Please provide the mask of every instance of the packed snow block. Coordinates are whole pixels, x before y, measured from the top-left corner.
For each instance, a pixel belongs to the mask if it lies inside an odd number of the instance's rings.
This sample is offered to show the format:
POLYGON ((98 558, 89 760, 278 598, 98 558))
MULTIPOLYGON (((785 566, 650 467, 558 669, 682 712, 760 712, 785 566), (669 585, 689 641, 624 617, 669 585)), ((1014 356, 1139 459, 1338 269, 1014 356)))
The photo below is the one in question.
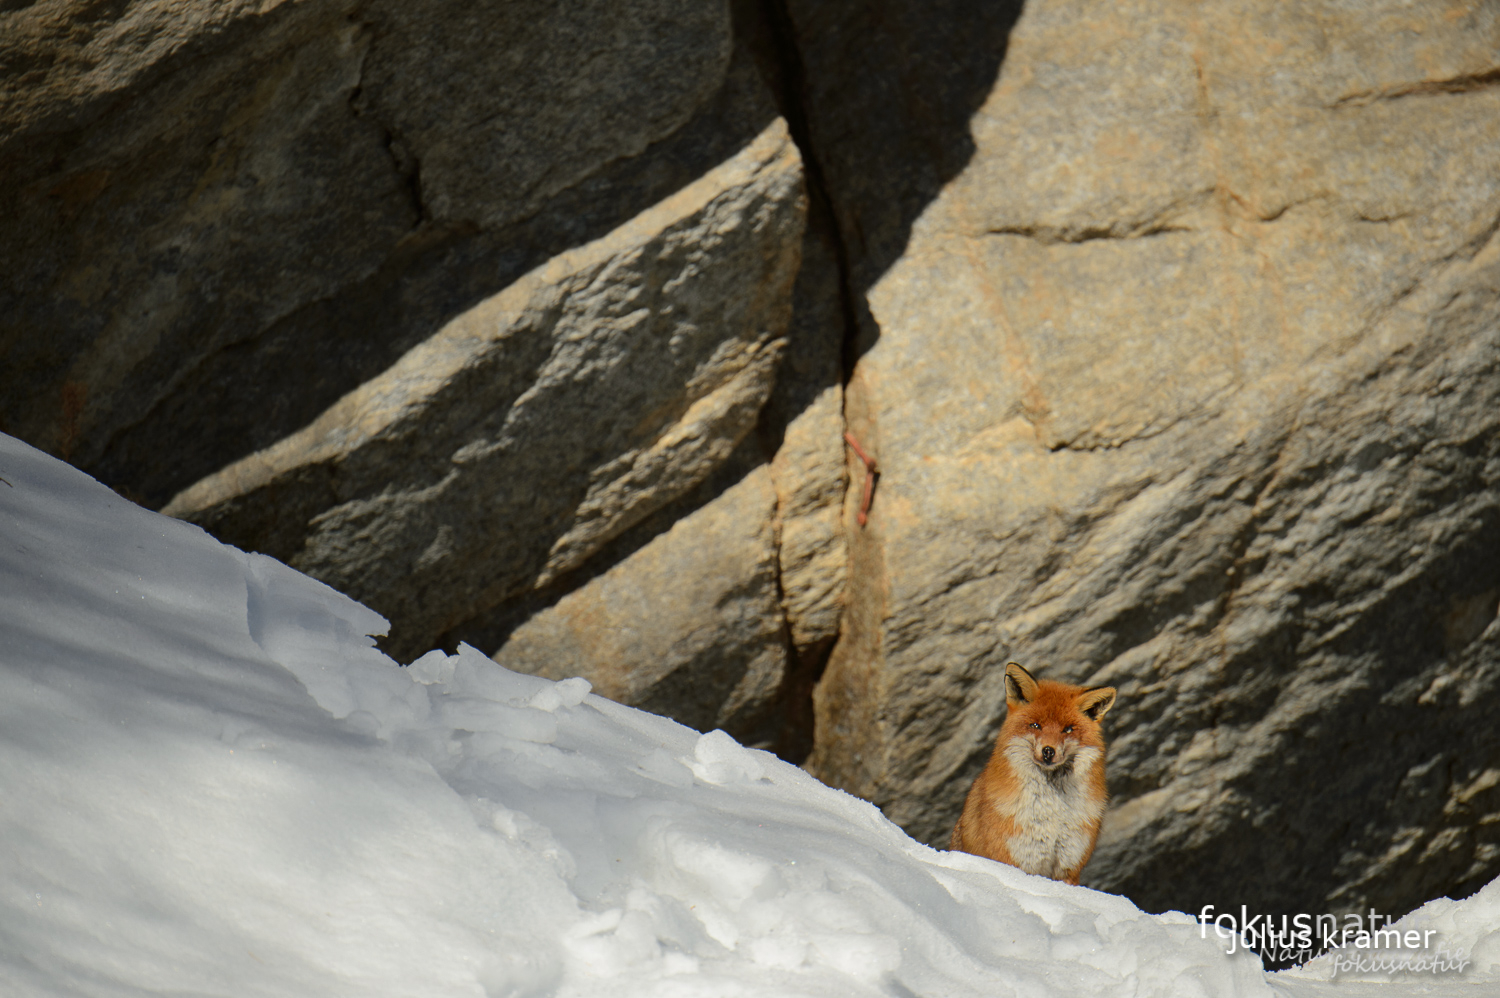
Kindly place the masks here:
POLYGON ((335 720, 355 703, 381 703, 384 716, 396 715, 401 688, 420 689, 362 633, 384 625, 377 615, 284 566, 222 546, 196 527, 140 509, 73 469, 7 436, 0 439, 0 792, 0 830, 8 856, 0 872, 0 992, 16 996, 200 995, 483 995, 478 978, 544 987, 561 973, 560 943, 547 921, 574 918, 577 904, 558 881, 535 877, 541 857, 476 826, 469 808, 420 760, 385 750, 356 724, 335 720))
MULTIPOLYGON (((196 527, 137 508, 83 474, 6 435, 0 442, 0 837, 0 992, 11 995, 99 998, 147 994, 515 998, 678 995, 963 996, 1272 998, 1289 990, 1268 983, 1252 953, 1229 954, 1185 914, 1146 915, 1124 899, 1027 875, 970 855, 940 853, 910 839, 869 804, 830 788, 773 756, 592 695, 584 679, 553 680, 510 672, 471 647, 427 653, 404 669, 369 646, 379 616, 289 568, 224 546, 196 527)), ((1484 908, 1449 918, 1452 930, 1481 948, 1484 908)))
POLYGON ((1381 930, 1398 933, 1402 943, 1411 942, 1419 945, 1390 946, 1383 950, 1348 948, 1327 953, 1300 966, 1274 975, 1272 979, 1295 995, 1333 994, 1337 988, 1361 987, 1361 982, 1378 982, 1384 991, 1396 992, 1421 980, 1420 989, 1438 996, 1453 995, 1459 998, 1485 990, 1500 973, 1500 878, 1470 897, 1458 902, 1446 897, 1431 901, 1381 930), (1447 965, 1447 972, 1432 973, 1433 960, 1447 965), (1362 955, 1371 966, 1361 969, 1356 959, 1362 955), (1310 982, 1327 982, 1322 989, 1310 982))
POLYGON ((704 481, 754 427, 771 389, 788 321, 805 208, 800 160, 779 118, 736 156, 603 238, 561 255, 462 315, 323 413, 305 429, 204 479, 176 496, 163 511, 201 523, 222 539, 273 555, 376 607, 392 621, 392 652, 407 658, 430 647, 447 630, 504 600, 572 572, 612 539, 704 481))
POLYGON ((1115 803, 1086 879, 1155 909, 1234 901, 1264 912, 1405 911, 1438 894, 1465 895, 1500 872, 1499 730, 1489 714, 1500 680, 1500 134, 1496 8, 1415 8, 1402 3, 1288 5, 1028 2, 991 61, 980 98, 949 135, 918 115, 920 95, 961 101, 1008 5, 879 2, 857 16, 821 0, 788 0, 806 70, 807 124, 849 255, 863 348, 845 391, 850 427, 883 469, 869 527, 852 533, 847 614, 819 691, 813 772, 869 799, 922 841, 943 842, 1004 715, 1003 663, 1014 658, 1044 677, 1118 688, 1108 778, 1115 803), (891 194, 893 178, 934 178, 920 211, 891 194), (961 60, 937 47, 958 22, 971 26, 961 60))

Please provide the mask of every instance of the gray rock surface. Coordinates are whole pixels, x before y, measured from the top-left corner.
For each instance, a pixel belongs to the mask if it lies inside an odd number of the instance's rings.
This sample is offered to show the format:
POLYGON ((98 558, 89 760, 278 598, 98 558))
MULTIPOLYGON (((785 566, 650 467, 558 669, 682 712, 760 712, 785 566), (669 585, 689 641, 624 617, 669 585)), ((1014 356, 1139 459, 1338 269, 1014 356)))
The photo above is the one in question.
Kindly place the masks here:
POLYGON ((425 210, 438 220, 465 220, 490 228, 535 212, 612 161, 639 154, 685 125, 694 111, 717 91, 730 63, 732 33, 724 3, 597 0, 525 0, 481 6, 465 0, 439 0, 416 4, 394 0, 362 7, 359 16, 373 36, 356 106, 389 130, 393 155, 415 172, 425 210))
POLYGON ((61 0, 0 10, 0 347, 4 363, 0 425, 157 506, 198 479, 295 431, 453 318, 559 252, 597 238, 701 174, 770 123, 747 115, 705 137, 691 127, 726 90, 732 42, 727 5, 693 0, 488 4, 325 0, 97 5, 61 0), (631 169, 645 149, 672 136, 684 140, 639 171, 631 169))
POLYGON ((346 396, 303 430, 185 489, 163 511, 199 522, 230 542, 270 553, 377 608, 391 619, 396 654, 417 654, 455 625, 503 600, 576 569, 603 545, 706 479, 752 429, 770 392, 788 321, 805 211, 799 159, 783 125, 775 123, 735 157, 607 236, 560 256, 455 319, 389 369, 346 396))
MULTIPOLYGON (((1434 895, 1472 890, 1500 872, 1500 731, 1487 718, 1500 676, 1500 238, 1500 25, 1497 8, 1280 6, 1035 3, 1016 22, 998 78, 971 124, 972 156, 922 211, 902 216, 882 192, 889 175, 843 185, 863 149, 851 134, 869 108, 837 101, 838 86, 810 85, 809 126, 867 309, 860 357, 846 392, 849 423, 883 465, 870 527, 853 533, 848 615, 817 695, 816 775, 873 800, 920 839, 943 841, 1003 715, 1002 664, 1013 657, 1044 676, 1119 687, 1109 773, 1116 803, 1085 881, 1158 909, 1246 903, 1255 911, 1405 910, 1434 895)), ((826 4, 792 1, 810 71, 847 83, 885 47, 922 45, 920 30, 865 39, 826 4)), ((937 162, 899 103, 884 125, 919 164, 937 162)), ((862 84, 869 93, 897 85, 893 69, 862 84)))

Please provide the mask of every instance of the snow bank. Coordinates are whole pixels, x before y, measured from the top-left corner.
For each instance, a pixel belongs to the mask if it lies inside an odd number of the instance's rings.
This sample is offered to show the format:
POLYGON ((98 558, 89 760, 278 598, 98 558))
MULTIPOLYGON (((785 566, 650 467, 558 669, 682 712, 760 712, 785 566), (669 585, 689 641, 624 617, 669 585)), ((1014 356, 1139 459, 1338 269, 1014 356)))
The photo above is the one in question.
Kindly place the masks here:
POLYGON ((195 527, 136 508, 85 476, 6 436, 0 440, 0 744, 0 992, 6 995, 589 996, 917 995, 1050 996, 1268 996, 1297 988, 1269 983, 1254 955, 1229 956, 1186 915, 1145 916, 1125 900, 913 842, 868 804, 823 786, 768 754, 591 696, 583 679, 557 683, 507 672, 470 647, 398 668, 365 637, 387 626, 377 614, 270 559, 224 547, 195 527))
POLYGON ((1470 987, 1485 995, 1500 994, 1500 879, 1465 900, 1456 901, 1446 898, 1435 899, 1380 930, 1400 932, 1402 940, 1421 940, 1429 945, 1410 948, 1359 949, 1354 946, 1331 952, 1298 967, 1271 976, 1282 987, 1300 996, 1331 995, 1377 983, 1382 994, 1407 992, 1435 996, 1470 993, 1470 987))

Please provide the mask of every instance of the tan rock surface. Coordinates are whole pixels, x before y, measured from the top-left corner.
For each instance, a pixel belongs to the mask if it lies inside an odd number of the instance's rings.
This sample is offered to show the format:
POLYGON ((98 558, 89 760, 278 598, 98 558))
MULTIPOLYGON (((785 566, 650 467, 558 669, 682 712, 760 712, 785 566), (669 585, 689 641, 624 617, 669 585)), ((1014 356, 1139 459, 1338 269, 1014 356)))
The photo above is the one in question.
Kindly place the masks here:
POLYGON ((507 668, 557 679, 583 675, 602 696, 669 716, 704 731, 722 727, 746 743, 773 746, 779 725, 775 712, 786 674, 787 643, 778 600, 776 548, 772 521, 777 498, 768 467, 762 464, 708 504, 681 519, 631 555, 523 623, 493 657, 507 668))
MULTIPOLYGON (((1003 714, 1002 664, 1013 657, 1047 676, 1120 687, 1110 771, 1117 804, 1086 880, 1155 909, 1234 900, 1260 910, 1398 909, 1481 884, 1500 871, 1500 833, 1482 817, 1500 803, 1481 779, 1500 742, 1485 714, 1500 674, 1500 378, 1500 23, 1496 6, 1285 5, 1028 3, 1012 34, 1000 77, 972 124, 973 158, 914 222, 900 257, 885 271, 871 253, 868 346, 847 389, 850 423, 884 469, 869 529, 854 534, 848 616, 820 689, 814 773, 875 801, 919 838, 942 841, 1003 714)), ((858 247, 850 222, 878 212, 854 190, 839 211, 846 240, 858 247)))
POLYGON ((801 657, 821 658, 838 632, 849 557, 841 509, 846 485, 841 347, 844 318, 839 308, 838 265, 831 244, 831 221, 818 217, 810 227, 804 241, 786 357, 779 372, 777 390, 768 404, 767 417, 785 427, 769 466, 776 492, 782 601, 791 638, 801 657))
POLYGON ((847 546, 841 516, 846 477, 841 454, 843 419, 839 386, 826 388, 790 427, 771 465, 779 500, 781 582, 785 591, 784 606, 794 643, 800 648, 812 648, 837 636, 847 569, 847 546))

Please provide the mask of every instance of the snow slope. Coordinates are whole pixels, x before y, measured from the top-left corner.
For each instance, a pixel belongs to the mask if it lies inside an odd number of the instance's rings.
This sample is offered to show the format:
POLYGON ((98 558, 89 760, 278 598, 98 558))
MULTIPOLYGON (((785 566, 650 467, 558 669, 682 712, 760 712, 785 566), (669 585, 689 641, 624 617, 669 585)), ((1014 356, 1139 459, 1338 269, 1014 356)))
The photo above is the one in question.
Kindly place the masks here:
MULTIPOLYGON (((1253 953, 1230 957, 1185 914, 1144 915, 1126 900, 916 844, 866 803, 825 787, 774 757, 590 695, 582 679, 557 683, 507 672, 469 647, 451 657, 435 651, 402 670, 372 646, 387 624, 374 612, 270 559, 225 547, 195 527, 139 509, 87 477, 9 437, 0 436, 0 884, 0 995, 133 996, 789 996, 1244 996, 1346 993, 1342 981, 1263 975, 1253 953)), ((1479 898, 1447 913, 1494 957, 1462 982, 1500 994, 1499 902, 1479 898)))

